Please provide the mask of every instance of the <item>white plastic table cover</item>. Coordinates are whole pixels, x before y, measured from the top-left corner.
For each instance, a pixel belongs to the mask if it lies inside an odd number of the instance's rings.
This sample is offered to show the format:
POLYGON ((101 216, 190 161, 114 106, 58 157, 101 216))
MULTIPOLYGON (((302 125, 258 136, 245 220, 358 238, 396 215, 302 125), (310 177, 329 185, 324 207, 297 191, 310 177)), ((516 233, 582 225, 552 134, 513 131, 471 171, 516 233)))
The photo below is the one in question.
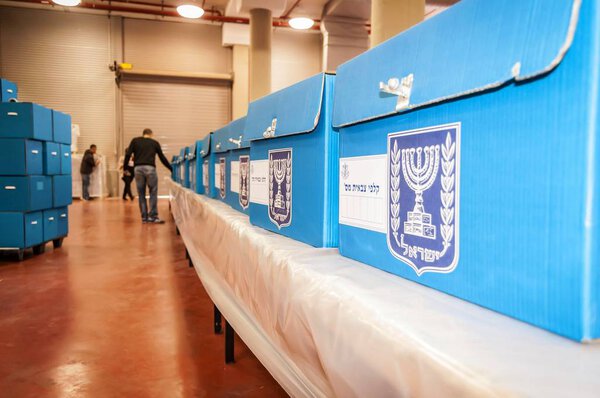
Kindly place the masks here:
POLYGON ((579 344, 437 291, 340 256, 336 249, 318 249, 252 226, 246 216, 217 201, 196 194, 169 180, 172 213, 197 272, 210 297, 243 340, 286 391, 293 397, 478 397, 486 396, 581 397, 600 397, 600 346, 579 344))

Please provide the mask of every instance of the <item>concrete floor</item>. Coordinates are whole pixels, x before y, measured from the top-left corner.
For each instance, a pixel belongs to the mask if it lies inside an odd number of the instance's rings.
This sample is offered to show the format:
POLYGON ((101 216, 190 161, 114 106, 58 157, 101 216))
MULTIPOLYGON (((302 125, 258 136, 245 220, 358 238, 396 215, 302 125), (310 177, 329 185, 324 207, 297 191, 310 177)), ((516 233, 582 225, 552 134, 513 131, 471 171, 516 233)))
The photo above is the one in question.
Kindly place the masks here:
POLYGON ((286 394, 244 344, 236 339, 236 364, 224 365, 224 336, 213 334, 213 306, 194 270, 188 267, 182 242, 175 233, 175 226, 168 214, 168 202, 160 200, 160 215, 169 221, 164 225, 141 225, 136 202, 123 202, 119 199, 74 203, 70 210, 70 234, 61 249, 53 250, 49 244, 44 254, 35 257, 29 252, 22 263, 16 263, 12 256, 0 255, 0 397, 278 397, 286 394))

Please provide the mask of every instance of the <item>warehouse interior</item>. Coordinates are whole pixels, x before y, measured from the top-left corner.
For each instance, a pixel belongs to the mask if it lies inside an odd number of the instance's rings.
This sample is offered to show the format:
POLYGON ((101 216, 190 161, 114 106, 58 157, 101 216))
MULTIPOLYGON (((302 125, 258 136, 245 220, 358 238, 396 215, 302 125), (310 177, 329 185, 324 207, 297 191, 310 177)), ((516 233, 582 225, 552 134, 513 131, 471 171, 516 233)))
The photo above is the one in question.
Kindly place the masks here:
POLYGON ((0 397, 367 397, 600 396, 600 276, 598 258, 597 159, 600 89, 600 0, 156 0, 0 0, 0 397))

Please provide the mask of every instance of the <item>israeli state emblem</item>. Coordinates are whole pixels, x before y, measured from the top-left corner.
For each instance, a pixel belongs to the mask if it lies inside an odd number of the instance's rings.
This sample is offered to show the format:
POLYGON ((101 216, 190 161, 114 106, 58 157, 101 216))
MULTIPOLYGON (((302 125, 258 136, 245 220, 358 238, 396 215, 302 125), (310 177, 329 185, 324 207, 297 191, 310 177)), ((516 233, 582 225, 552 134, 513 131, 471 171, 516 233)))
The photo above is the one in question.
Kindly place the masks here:
POLYGON ((459 252, 459 181, 460 155, 460 123, 416 130, 388 134, 388 180, 389 184, 387 240, 390 251, 397 258, 408 264, 419 276, 427 272, 449 273, 453 271, 457 265, 459 252))
POLYGON ((292 211, 292 149, 269 150, 269 203, 268 210, 270 219, 279 229, 291 225, 292 211))
POLYGON ((225 199, 226 195, 226 158, 222 157, 219 160, 220 169, 219 172, 219 194, 221 198, 221 199, 225 199))
POLYGON ((249 205, 249 187, 250 171, 250 167, 249 156, 245 155, 239 157, 239 204, 243 209, 247 209, 249 205))

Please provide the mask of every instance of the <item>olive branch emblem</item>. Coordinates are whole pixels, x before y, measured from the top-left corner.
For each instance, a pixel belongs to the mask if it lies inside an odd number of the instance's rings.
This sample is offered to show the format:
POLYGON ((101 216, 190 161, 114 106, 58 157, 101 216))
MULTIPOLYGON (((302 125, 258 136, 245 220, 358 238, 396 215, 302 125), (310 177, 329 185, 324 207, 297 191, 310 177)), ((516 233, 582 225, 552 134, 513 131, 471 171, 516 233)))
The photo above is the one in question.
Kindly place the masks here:
POLYGON ((444 255, 449 247, 454 235, 454 199, 455 177, 455 161, 456 145, 452 140, 450 134, 448 133, 445 141, 441 148, 442 150, 442 170, 441 183, 442 189, 440 194, 442 206, 440 210, 442 220, 441 233, 444 248, 440 254, 440 258, 444 255))

